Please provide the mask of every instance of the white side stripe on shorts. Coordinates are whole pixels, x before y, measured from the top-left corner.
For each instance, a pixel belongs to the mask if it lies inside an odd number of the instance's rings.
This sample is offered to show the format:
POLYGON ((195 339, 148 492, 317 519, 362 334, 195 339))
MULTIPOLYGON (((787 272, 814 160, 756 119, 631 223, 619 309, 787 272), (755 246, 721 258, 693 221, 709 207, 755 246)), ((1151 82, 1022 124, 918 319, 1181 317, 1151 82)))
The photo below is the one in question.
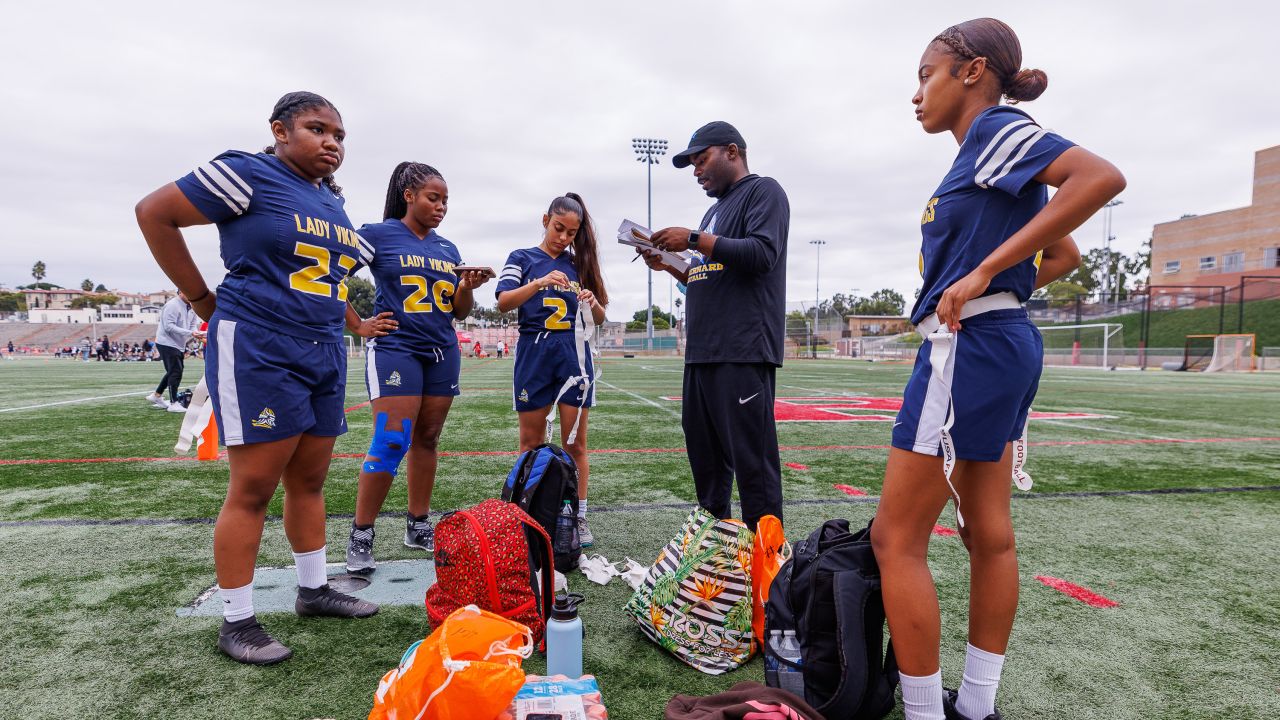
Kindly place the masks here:
POLYGON ((235 354, 235 330, 238 323, 224 319, 219 319, 217 331, 218 353, 218 395, 221 412, 222 431, 225 444, 230 446, 243 444, 244 440, 236 379, 235 354))
POLYGON ((366 361, 366 378, 368 385, 370 397, 370 401, 377 400, 380 396, 379 376, 376 367, 376 352, 373 346, 367 346, 366 361))

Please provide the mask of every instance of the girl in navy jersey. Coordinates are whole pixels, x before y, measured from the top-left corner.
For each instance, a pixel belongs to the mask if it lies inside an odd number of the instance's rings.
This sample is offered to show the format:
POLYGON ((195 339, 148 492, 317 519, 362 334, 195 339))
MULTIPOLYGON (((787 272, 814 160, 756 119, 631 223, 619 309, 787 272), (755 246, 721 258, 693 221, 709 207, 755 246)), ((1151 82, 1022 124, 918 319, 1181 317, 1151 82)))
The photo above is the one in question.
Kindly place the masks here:
POLYGON ((574 192, 554 199, 543 217, 544 235, 539 246, 512 252, 500 273, 496 290, 498 311, 505 312, 518 307, 519 337, 516 347, 513 392, 515 409, 519 412, 520 451, 536 448, 544 440, 551 405, 558 406, 563 446, 575 462, 579 476, 578 530, 583 548, 594 542, 586 521, 586 502, 589 474, 587 451, 588 409, 594 405, 595 370, 588 341, 593 327, 603 322, 608 301, 600 269, 594 229, 582 198, 574 192))
POLYGON ((1043 363, 1041 338, 1021 306, 1035 289, 1072 271, 1080 255, 1069 234, 1126 186, 1122 175, 1108 162, 1044 129, 1021 110, 999 103, 1002 95, 1012 103, 1037 98, 1048 84, 1040 70, 1023 70, 1019 40, 1007 25, 994 19, 978 19, 949 28, 928 44, 917 72, 916 117, 928 133, 950 132, 961 146, 951 169, 925 204, 922 220, 921 272, 925 281, 911 317, 924 339, 897 421, 872 538, 882 575, 885 608, 901 677, 906 720, 986 720, 997 717, 995 695, 1017 603, 1018 570, 1010 512, 1011 477, 1024 490, 1031 482, 1023 469, 1026 422, 1043 363), (969 643, 961 687, 944 695, 939 667, 940 618, 936 592, 926 560, 930 532, 950 496, 955 498, 960 531, 971 560, 969 643), (1046 186, 1059 188, 1051 201, 1046 186))
POLYGON ((295 609, 302 616, 368 617, 378 606, 332 590, 325 571, 325 510, 322 490, 336 437, 346 431, 344 412, 346 357, 342 336, 346 303, 345 277, 359 264, 359 245, 333 174, 343 162, 345 132, 340 114, 330 102, 315 93, 295 92, 280 98, 269 119, 275 143, 260 154, 229 151, 144 198, 136 208, 140 228, 161 269, 183 291, 198 314, 209 321, 206 378, 230 468, 229 490, 214 530, 214 557, 224 614, 217 647, 241 663, 268 664, 287 659, 292 652, 265 632, 252 611, 252 580, 267 506, 281 481, 285 487, 284 527, 294 553, 299 585, 295 609), (214 294, 192 261, 180 228, 216 222, 227 274, 214 294))
POLYGON ((395 168, 389 184, 382 223, 365 225, 359 230, 362 261, 369 266, 376 284, 375 319, 363 322, 349 305, 347 315, 349 329, 372 340, 367 344, 365 378, 375 419, 374 436, 359 477, 355 516, 347 550, 347 569, 352 572, 372 572, 376 564, 373 556, 374 524, 403 457, 408 454, 408 514, 404 545, 434 552, 434 530, 428 515, 436 471, 438 439, 454 397, 459 394, 460 352, 452 320, 465 318, 474 306, 473 290, 488 280, 481 271, 467 271, 458 276, 454 268, 462 262, 457 246, 435 232, 447 213, 448 188, 440 172, 428 165, 406 161, 395 168))

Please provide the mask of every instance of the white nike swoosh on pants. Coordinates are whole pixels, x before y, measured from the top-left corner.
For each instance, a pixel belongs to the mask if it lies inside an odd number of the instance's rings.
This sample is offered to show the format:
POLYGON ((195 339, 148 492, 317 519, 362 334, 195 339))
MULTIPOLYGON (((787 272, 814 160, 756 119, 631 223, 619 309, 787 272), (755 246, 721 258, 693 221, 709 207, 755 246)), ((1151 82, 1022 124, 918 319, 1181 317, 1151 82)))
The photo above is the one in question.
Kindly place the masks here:
POLYGON ((753 399, 761 393, 756 393, 751 396, 744 399, 740 398, 738 401, 740 405, 745 404, 753 399))

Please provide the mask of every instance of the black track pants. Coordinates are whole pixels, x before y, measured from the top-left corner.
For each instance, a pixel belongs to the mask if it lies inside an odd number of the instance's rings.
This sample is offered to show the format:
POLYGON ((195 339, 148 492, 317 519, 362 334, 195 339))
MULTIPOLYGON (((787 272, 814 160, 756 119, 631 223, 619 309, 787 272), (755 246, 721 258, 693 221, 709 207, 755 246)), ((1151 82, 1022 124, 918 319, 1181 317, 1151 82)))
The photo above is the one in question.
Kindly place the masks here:
POLYGON ((157 343, 157 347, 164 365, 165 373, 156 389, 155 393, 161 393, 168 387, 170 402, 176 402, 177 391, 182 378, 184 366, 184 351, 157 343))
POLYGON ((782 520, 782 496, 780 462, 774 411, 776 367, 766 364, 730 363, 697 363, 685 365, 682 417, 688 456, 700 505, 721 520, 732 516, 731 495, 736 474, 743 521, 753 530, 759 518, 771 514, 782 520))

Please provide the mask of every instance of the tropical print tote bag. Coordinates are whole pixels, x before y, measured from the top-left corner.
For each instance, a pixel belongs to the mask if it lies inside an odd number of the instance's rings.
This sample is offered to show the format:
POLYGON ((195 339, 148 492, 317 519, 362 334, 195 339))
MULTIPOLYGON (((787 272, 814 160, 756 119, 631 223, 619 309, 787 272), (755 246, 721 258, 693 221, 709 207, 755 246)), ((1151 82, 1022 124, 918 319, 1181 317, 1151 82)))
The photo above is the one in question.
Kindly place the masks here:
POLYGON ((751 570, 754 535, 740 520, 718 520, 700 507, 688 516, 679 534, 665 546, 640 587, 625 606, 627 611, 651 639, 689 665, 705 673, 717 675, 740 666, 750 659, 753 651, 751 570))

